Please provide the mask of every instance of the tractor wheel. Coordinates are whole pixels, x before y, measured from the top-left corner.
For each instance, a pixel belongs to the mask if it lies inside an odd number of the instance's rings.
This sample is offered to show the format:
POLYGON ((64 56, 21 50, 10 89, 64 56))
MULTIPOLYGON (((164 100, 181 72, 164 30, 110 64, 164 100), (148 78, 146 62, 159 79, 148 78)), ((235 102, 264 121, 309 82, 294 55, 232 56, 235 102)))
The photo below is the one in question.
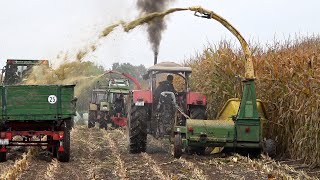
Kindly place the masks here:
POLYGON ((96 118, 94 112, 90 112, 89 110, 88 124, 88 128, 91 128, 95 126, 94 118, 95 119, 96 118))
POLYGON ((195 148, 190 146, 187 146, 186 151, 187 154, 189 155, 193 155, 195 152, 195 148))
POLYGON ((205 152, 206 148, 204 147, 200 147, 188 146, 186 150, 186 151, 188 154, 189 155, 197 154, 198 155, 205 155, 205 152))
POLYGON ((5 152, 0 152, 0 162, 4 162, 8 160, 6 158, 7 153, 5 152))
POLYGON ((271 139, 266 139, 268 140, 264 141, 263 146, 263 153, 264 153, 273 158, 274 156, 275 158, 276 152, 276 145, 275 141, 271 139))
POLYGON ((95 122, 92 122, 89 118, 88 123, 88 128, 91 128, 95 126, 95 122))
POLYGON ((146 129, 147 131, 146 119, 147 121, 147 108, 145 107, 138 107, 133 105, 131 108, 128 122, 129 128, 128 127, 129 133, 129 149, 130 153, 136 153, 145 152, 146 150, 147 134, 146 129))
POLYGON ((204 106, 194 106, 190 108, 190 117, 193 119, 207 119, 206 112, 206 110, 204 106))
POLYGON ((100 120, 99 125, 100 130, 101 129, 106 128, 106 124, 107 124, 104 120, 100 120))
MULTIPOLYGON (((63 146, 64 150, 63 152, 59 152, 58 150, 57 154, 57 159, 61 162, 69 162, 70 158, 70 130, 67 128, 65 128, 64 131, 63 146)), ((59 146, 59 144, 57 144, 57 149, 59 146)))
POLYGON ((174 158, 180 158, 182 154, 182 140, 180 132, 179 134, 175 134, 174 139, 174 158))
POLYGON ((206 148, 204 147, 197 147, 195 150, 196 154, 199 155, 205 155, 205 152, 206 148))

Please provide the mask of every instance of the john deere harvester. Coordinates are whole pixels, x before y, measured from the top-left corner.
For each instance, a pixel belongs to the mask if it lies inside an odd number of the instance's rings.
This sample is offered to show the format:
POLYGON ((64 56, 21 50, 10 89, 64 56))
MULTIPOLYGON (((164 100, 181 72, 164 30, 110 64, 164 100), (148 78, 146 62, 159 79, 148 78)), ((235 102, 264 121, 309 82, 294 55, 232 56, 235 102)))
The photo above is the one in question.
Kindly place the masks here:
POLYGON ((242 81, 243 87, 243 91, 241 99, 231 99, 227 101, 218 116, 216 120, 193 119, 188 116, 184 125, 178 125, 177 121, 174 131, 174 157, 179 158, 183 152, 204 152, 205 147, 222 147, 227 150, 247 152, 259 152, 263 151, 271 156, 275 155, 275 144, 273 140, 263 140, 263 132, 266 119, 263 103, 256 98, 255 79, 252 59, 250 50, 247 43, 238 31, 230 24, 227 21, 216 14, 214 12, 199 8, 198 13, 195 15, 206 18, 218 20, 220 22, 237 37, 240 42, 244 52, 246 60, 245 63, 245 75, 242 81))

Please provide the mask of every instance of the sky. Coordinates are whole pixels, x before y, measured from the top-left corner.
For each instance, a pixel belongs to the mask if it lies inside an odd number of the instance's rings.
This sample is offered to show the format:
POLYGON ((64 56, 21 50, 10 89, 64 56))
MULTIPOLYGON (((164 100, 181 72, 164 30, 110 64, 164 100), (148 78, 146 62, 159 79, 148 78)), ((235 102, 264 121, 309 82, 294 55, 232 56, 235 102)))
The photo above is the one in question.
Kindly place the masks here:
MULTIPOLYGON (((17 0, 0 0, 0 66, 4 67, 6 59, 48 59, 55 68, 62 62, 61 57, 68 53, 68 59, 74 59, 75 54, 80 50, 87 48, 96 41, 104 28, 120 20, 133 20, 140 14, 136 9, 135 0, 17 0)), ((246 40, 253 42, 258 42, 263 45, 270 44, 276 39, 281 41, 296 35, 305 36, 318 35, 320 31, 320 25, 316 20, 320 15, 320 1, 314 0, 270 0, 266 1, 256 0, 244 0, 240 1, 230 0, 172 0, 170 7, 178 7, 201 6, 217 13, 226 19, 239 30, 246 40)), ((202 51, 209 43, 216 44, 222 40, 231 40, 237 44, 235 37, 220 24, 212 20, 195 17, 192 12, 179 12, 166 17, 167 27, 163 34, 159 52, 159 61, 171 61, 180 63, 202 51)), ((150 46, 145 26, 141 26, 127 33, 123 32, 121 28, 117 29, 108 36, 98 41, 96 51, 87 55, 84 60, 92 61, 109 69, 114 62, 128 62, 135 65, 143 64, 147 67, 153 65, 153 53, 150 46)))

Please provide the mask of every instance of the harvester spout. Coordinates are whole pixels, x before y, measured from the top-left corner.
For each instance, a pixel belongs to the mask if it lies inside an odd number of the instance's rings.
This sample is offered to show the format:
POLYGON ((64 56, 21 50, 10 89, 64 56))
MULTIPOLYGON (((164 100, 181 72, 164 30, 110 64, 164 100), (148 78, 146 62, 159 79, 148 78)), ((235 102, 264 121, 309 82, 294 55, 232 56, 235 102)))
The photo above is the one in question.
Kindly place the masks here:
POLYGON ((194 6, 196 7, 191 7, 188 9, 195 12, 195 16, 209 19, 213 19, 219 22, 231 32, 239 41, 244 52, 246 61, 245 62, 245 78, 246 80, 255 79, 253 64, 252 59, 252 54, 249 48, 248 44, 243 37, 236 28, 231 25, 228 21, 212 11, 208 10, 198 6, 194 6))

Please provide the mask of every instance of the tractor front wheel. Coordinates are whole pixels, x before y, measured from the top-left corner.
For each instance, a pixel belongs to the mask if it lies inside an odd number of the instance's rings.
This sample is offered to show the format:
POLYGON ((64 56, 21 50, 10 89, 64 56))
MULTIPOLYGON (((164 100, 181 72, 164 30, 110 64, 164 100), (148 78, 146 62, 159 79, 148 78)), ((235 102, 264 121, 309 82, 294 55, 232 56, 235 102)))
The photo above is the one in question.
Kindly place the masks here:
POLYGON ((145 107, 136 106, 133 104, 131 108, 129 113, 130 113, 128 121, 129 128, 128 126, 129 134, 129 149, 130 153, 139 153, 144 152, 146 151, 147 133, 147 126, 146 122, 147 118, 147 108, 145 107))
POLYGON ((274 157, 276 156, 276 145, 275 141, 271 139, 268 139, 264 141, 263 144, 263 149, 262 147, 263 153, 264 153, 273 158, 274 157))
POLYGON ((7 153, 5 152, 0 152, 0 162, 5 162, 7 160, 6 157, 7 153))
POLYGON ((179 133, 177 134, 175 134, 174 139, 174 158, 180 158, 182 154, 182 141, 181 134, 179 133))
POLYGON ((192 106, 190 109, 190 115, 191 119, 207 119, 206 110, 204 106, 192 106))
POLYGON ((103 120, 100 120, 99 124, 99 128, 102 129, 107 129, 107 124, 106 120, 102 119, 103 120))

